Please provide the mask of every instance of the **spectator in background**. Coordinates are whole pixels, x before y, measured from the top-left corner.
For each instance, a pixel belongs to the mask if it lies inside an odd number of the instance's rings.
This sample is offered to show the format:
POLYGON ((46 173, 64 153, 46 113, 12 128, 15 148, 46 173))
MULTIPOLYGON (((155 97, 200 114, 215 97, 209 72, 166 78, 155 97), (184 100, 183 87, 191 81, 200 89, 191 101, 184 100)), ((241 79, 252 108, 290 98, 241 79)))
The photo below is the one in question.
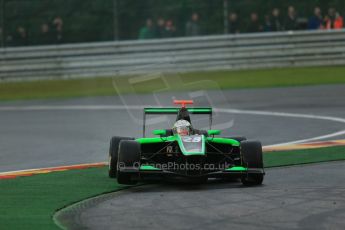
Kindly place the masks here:
POLYGON ((344 28, 344 24, 343 17, 339 14, 341 13, 337 12, 336 13, 335 27, 334 25, 335 29, 340 29, 344 28))
POLYGON ((165 28, 164 32, 163 37, 169 38, 170 37, 175 37, 176 35, 176 27, 175 27, 173 22, 170 18, 169 20, 167 20, 165 24, 165 28))
POLYGON ((328 14, 325 18, 325 28, 328 29, 342 29, 343 27, 343 19, 338 12, 336 12, 335 8, 331 8, 328 10, 328 14))
POLYGON ((272 30, 272 23, 270 19, 270 16, 269 15, 265 15, 264 19, 265 18, 263 27, 263 31, 266 32, 271 32, 272 30))
POLYGON ((322 16, 320 7, 315 7, 314 10, 314 14, 313 16, 309 18, 308 25, 308 29, 313 30, 322 29, 323 27, 323 18, 322 16))
POLYGON ((45 45, 52 44, 53 40, 54 40, 48 24, 47 23, 43 23, 41 26, 39 40, 39 45, 45 45))
POLYGON ((53 29, 55 39, 54 39, 55 41, 54 42, 58 44, 62 43, 63 41, 63 21, 61 17, 58 16, 54 18, 52 23, 53 27, 54 31, 53 29))
POLYGON ((250 21, 247 27, 247 30, 246 31, 250 33, 261 32, 263 31, 263 28, 259 21, 259 18, 257 13, 253 12, 254 13, 251 13, 250 17, 250 21))
POLYGON ((285 30, 290 31, 297 30, 298 26, 297 21, 297 15, 294 7, 293 6, 289 6, 288 8, 287 17, 285 21, 284 28, 285 30))
POLYGON ((12 46, 27 46, 28 44, 28 35, 26 30, 23 26, 19 26, 17 27, 12 39, 12 46))
POLYGON ((160 17, 159 17, 157 21, 157 23, 155 29, 155 37, 158 38, 163 38, 165 30, 165 22, 164 18, 160 17))
POLYGON ((235 34, 240 33, 238 18, 238 16, 235 12, 231 12, 233 13, 230 13, 228 19, 229 19, 228 28, 228 32, 232 34, 235 34))
POLYGON ((145 26, 140 29, 139 34, 139 39, 151 39, 155 37, 155 31, 154 31, 152 19, 148 18, 146 21, 146 22, 145 26))
POLYGON ((197 13, 193 13, 190 20, 186 23, 186 36, 196 36, 201 35, 201 31, 199 23, 199 15, 197 13))
POLYGON ((272 31, 278 32, 276 31, 281 31, 283 30, 282 25, 282 21, 280 15, 280 10, 278 8, 274 8, 272 11, 272 20, 271 18, 272 31))

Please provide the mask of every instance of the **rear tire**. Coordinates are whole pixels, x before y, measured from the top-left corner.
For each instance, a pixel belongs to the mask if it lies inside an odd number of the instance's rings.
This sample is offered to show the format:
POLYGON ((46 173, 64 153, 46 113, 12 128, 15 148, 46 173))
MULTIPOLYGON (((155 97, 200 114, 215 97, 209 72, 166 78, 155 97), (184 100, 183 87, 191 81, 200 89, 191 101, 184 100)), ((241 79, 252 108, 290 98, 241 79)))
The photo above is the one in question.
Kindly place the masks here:
POLYGON ((110 141, 109 154, 109 167, 108 174, 110 178, 116 178, 117 172, 117 167, 118 153, 119 145, 121 140, 133 140, 133 138, 125 137, 123 137, 113 136, 110 141))
MULTIPOLYGON (((241 154, 242 158, 243 166, 248 167, 248 169, 260 169, 264 170, 262 151, 262 146, 260 142, 254 141, 244 141, 242 142, 241 143, 241 154)), ((264 177, 264 173, 248 173, 241 178, 241 182, 245 185, 248 186, 261 185, 263 181, 264 177)))
POLYGON ((118 156, 118 160, 117 165, 118 163, 117 172, 117 180, 119 184, 123 184, 132 185, 136 184, 138 181, 139 173, 139 169, 136 167, 140 167, 140 143, 137 142, 132 140, 122 140, 120 143, 119 147, 118 156), (123 168, 128 169, 124 171, 120 170, 123 168), (131 169, 131 171, 126 171, 129 169, 131 169))

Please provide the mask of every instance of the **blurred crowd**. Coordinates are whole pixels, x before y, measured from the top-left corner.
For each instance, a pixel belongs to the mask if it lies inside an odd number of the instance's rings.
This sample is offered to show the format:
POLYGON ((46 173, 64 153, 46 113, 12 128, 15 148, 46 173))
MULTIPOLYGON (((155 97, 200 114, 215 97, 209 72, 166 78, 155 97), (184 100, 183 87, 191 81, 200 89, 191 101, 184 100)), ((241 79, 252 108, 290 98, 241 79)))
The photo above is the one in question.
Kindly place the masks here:
MULTIPOLYGON (((300 16, 294 6, 289 6, 285 11, 275 7, 269 14, 261 15, 256 12, 244 16, 236 12, 230 12, 224 27, 224 32, 231 34, 245 33, 266 32, 304 30, 315 30, 322 29, 327 30, 336 29, 340 29, 344 27, 344 23, 342 15, 338 12, 336 8, 331 7, 326 12, 322 12, 321 7, 315 7, 312 15, 308 18, 300 16)), ((0 25, 0 46, 15 46, 38 45, 60 44, 65 42, 64 29, 64 21, 61 16, 56 16, 51 19, 38 25, 30 25, 29 29, 22 25, 18 25, 11 31, 4 32, 0 25)), ((158 17, 154 19, 152 18, 147 18, 144 24, 138 32, 138 39, 168 38, 182 36, 196 36, 208 34, 204 27, 207 21, 206 15, 200 15, 196 12, 192 12, 189 16, 187 21, 183 22, 179 21, 178 27, 175 20, 171 18, 158 17)))
POLYGON ((0 46, 2 42, 7 46, 18 46, 37 45, 41 45, 58 44, 63 43, 63 19, 59 16, 58 16, 49 21, 40 24, 38 28, 30 28, 38 34, 37 39, 33 45, 30 39, 30 31, 26 27, 22 25, 18 25, 15 29, 16 30, 7 34, 3 34, 3 30, 0 26, 0 40, 1 38, 5 41, 0 41, 0 46))
MULTIPOLYGON (((175 37, 177 34, 177 30, 173 20, 171 19, 166 19, 166 20, 162 17, 158 17, 157 21, 155 22, 150 18, 147 19, 145 25, 140 29, 138 38, 141 39, 164 38, 175 37)), ((202 35, 199 22, 199 16, 196 12, 191 15, 190 20, 186 23, 185 28, 185 35, 188 36, 195 36, 202 35)))
MULTIPOLYGON (((228 16, 227 29, 227 33, 233 34, 242 33, 269 32, 285 31, 304 30, 333 29, 340 29, 344 28, 343 16, 334 8, 329 8, 327 13, 323 13, 320 7, 315 7, 314 10, 313 15, 308 18, 300 17, 299 16, 294 6, 289 6, 285 17, 282 16, 280 9, 274 8, 271 13, 262 16, 255 12, 252 12, 248 18, 242 18, 237 12, 230 12, 228 16)), ((163 17, 158 17, 155 23, 151 18, 147 18, 145 25, 140 29, 138 38, 143 39, 162 38, 175 37, 177 29, 172 19, 165 20, 163 17)), ((199 14, 194 12, 186 23, 185 25, 184 32, 185 36, 195 36, 202 35, 202 30, 201 30, 199 14)))
POLYGON ((249 20, 249 22, 246 27, 239 27, 241 18, 240 18, 237 13, 233 12, 229 14, 228 31, 230 33, 239 33, 266 32, 286 31, 303 30, 334 29, 340 29, 344 28, 343 18, 338 11, 334 8, 329 8, 327 13, 324 14, 320 8, 321 7, 314 7, 313 15, 308 18, 300 17, 297 12, 293 6, 289 6, 286 13, 286 17, 284 19, 281 15, 279 8, 274 8, 270 14, 266 14, 262 19, 256 12, 251 13, 249 20))

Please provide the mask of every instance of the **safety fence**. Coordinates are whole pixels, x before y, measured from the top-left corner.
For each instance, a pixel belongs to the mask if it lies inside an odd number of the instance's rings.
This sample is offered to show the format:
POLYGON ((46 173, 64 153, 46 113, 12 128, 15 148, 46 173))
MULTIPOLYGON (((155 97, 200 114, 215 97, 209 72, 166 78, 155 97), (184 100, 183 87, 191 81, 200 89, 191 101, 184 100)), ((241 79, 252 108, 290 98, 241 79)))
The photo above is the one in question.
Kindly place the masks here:
POLYGON ((158 72, 181 72, 219 70, 226 70, 306 66, 345 65, 345 30, 325 30, 323 31, 309 31, 229 35, 209 36, 139 41, 128 41, 93 43, 66 45, 57 45, 9 48, 0 49, 0 80, 15 80, 57 78, 92 77, 128 75, 158 72))

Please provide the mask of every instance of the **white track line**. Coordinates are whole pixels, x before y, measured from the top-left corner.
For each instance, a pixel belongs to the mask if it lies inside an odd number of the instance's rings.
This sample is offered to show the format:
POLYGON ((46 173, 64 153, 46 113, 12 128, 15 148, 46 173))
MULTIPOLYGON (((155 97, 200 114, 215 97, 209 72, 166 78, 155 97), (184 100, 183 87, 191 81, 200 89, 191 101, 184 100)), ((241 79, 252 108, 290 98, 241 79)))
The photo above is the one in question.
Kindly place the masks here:
POLYGON ((0 111, 34 111, 65 110, 115 110, 136 109, 142 109, 146 107, 150 107, 150 105, 144 106, 146 105, 140 106, 136 106, 130 105, 132 106, 116 105, 73 105, 69 106, 61 105, 62 106, 59 105, 55 106, 8 106, 0 107, 0 111))
MULTIPOLYGON (((215 111, 227 113, 238 114, 249 114, 253 115, 272 116, 290 117, 294 118, 315 119, 322 120, 337 122, 345 124, 345 119, 337 117, 316 115, 304 114, 288 113, 282 112, 260 111, 248 110, 226 109, 215 109, 215 111)), ((336 137, 337 136, 343 135, 345 134, 345 130, 342 130, 337 132, 324 135, 305 139, 288 142, 265 146, 266 147, 273 147, 282 146, 301 143, 312 141, 320 140, 328 138, 336 137)))
MULTIPOLYGON (((151 105, 127 105, 129 106, 121 105, 72 105, 68 106, 64 105, 58 105, 54 106, 8 106, 0 107, 0 111, 36 111, 59 110, 115 110, 138 109, 142 109, 146 107, 156 107, 151 105)), ((323 120, 342 123, 345 124, 345 119, 337 117, 329 116, 325 116, 306 114, 291 113, 279 112, 266 111, 244 110, 234 109, 218 108, 214 108, 214 111, 217 112, 233 114, 244 114, 266 116, 275 116, 296 118, 311 119, 323 120)), ((266 146, 264 147, 272 147, 281 146, 319 140, 330 138, 338 136, 345 134, 345 130, 341 130, 336 132, 320 136, 299 140, 266 146)))

